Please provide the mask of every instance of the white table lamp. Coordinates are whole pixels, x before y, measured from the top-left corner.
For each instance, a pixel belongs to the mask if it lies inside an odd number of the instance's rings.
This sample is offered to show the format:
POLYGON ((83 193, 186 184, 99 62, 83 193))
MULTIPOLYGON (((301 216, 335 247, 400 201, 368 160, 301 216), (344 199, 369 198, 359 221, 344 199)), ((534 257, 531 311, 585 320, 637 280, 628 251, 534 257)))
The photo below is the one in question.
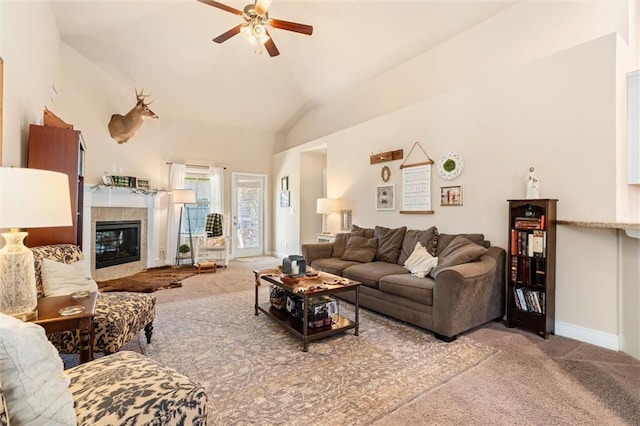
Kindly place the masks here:
POLYGON ((317 213, 323 215, 322 230, 322 234, 328 234, 327 227, 327 215, 337 213, 337 200, 329 198, 318 198, 317 201, 317 213))
POLYGON ((71 206, 68 176, 58 172, 25 168, 4 168, 0 169, 0 229, 10 228, 10 232, 1 233, 6 245, 0 250, 0 312, 24 320, 28 320, 36 317, 37 297, 33 255, 31 250, 24 245, 23 241, 28 232, 19 232, 19 228, 27 228, 71 226, 71 206))

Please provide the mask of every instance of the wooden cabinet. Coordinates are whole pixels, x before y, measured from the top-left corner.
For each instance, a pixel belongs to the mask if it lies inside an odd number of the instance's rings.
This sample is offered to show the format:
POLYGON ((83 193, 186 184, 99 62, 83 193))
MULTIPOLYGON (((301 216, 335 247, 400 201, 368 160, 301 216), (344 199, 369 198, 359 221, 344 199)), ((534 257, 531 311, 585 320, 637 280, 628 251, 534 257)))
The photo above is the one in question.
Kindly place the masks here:
POLYGON ((557 199, 527 199, 525 200, 509 200, 509 235, 507 291, 507 326, 525 329, 547 338, 550 333, 554 333, 555 303, 556 218, 557 199))
MULTIPOLYGON (((85 145, 80 131, 69 129, 49 126, 31 125, 29 130, 28 167, 32 168, 62 172, 68 175, 70 192, 72 219, 72 225, 68 227, 34 228, 28 229, 29 234, 25 243, 30 247, 50 244, 67 243, 75 244, 82 248, 82 230, 85 145)), ((41 214, 47 214, 46 209, 41 214)))

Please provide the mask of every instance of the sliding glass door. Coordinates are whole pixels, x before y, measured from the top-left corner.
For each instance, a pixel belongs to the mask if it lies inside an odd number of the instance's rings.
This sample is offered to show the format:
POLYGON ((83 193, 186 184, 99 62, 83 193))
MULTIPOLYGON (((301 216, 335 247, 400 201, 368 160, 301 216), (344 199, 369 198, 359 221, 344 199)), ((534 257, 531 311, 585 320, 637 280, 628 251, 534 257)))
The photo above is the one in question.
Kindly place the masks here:
POLYGON ((265 191, 266 175, 252 174, 232 173, 232 244, 234 257, 243 257, 263 255, 265 252, 264 248, 265 232, 265 191))

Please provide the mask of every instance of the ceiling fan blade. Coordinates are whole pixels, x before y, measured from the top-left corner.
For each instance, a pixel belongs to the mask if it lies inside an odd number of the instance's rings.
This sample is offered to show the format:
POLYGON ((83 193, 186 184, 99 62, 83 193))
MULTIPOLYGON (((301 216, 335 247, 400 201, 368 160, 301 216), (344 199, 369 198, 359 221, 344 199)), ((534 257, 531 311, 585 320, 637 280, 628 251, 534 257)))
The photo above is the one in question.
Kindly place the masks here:
POLYGON ((221 43, 227 40, 240 32, 242 25, 243 24, 239 24, 226 32, 217 37, 212 40, 217 43, 221 43))
POLYGON ((313 27, 309 25, 303 24, 287 21, 276 19, 270 19, 269 21, 270 25, 274 28, 286 30, 304 34, 308 35, 312 35, 313 31, 313 27))
POLYGON ((255 10, 257 14, 262 15, 266 15, 268 9, 271 3, 271 0, 256 0, 255 3, 255 10))
POLYGON ((267 36, 268 34, 269 38, 264 44, 264 46, 267 51, 271 57, 278 56, 280 52, 279 51, 276 46, 271 35, 270 35, 267 30, 267 36))
POLYGON ((239 10, 223 4, 212 0, 198 0, 199 2, 218 8, 237 15, 241 15, 244 13, 243 12, 239 10))

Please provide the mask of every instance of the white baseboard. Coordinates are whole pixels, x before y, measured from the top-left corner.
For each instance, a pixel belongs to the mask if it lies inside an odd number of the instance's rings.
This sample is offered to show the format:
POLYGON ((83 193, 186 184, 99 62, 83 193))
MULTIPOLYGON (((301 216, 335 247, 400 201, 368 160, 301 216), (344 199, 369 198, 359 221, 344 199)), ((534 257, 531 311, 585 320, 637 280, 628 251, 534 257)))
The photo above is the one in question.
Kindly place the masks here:
POLYGON ((620 343, 618 335, 585 328, 555 320, 555 334, 561 336, 571 338, 583 342, 596 345, 602 347, 616 351, 620 351, 620 343))

